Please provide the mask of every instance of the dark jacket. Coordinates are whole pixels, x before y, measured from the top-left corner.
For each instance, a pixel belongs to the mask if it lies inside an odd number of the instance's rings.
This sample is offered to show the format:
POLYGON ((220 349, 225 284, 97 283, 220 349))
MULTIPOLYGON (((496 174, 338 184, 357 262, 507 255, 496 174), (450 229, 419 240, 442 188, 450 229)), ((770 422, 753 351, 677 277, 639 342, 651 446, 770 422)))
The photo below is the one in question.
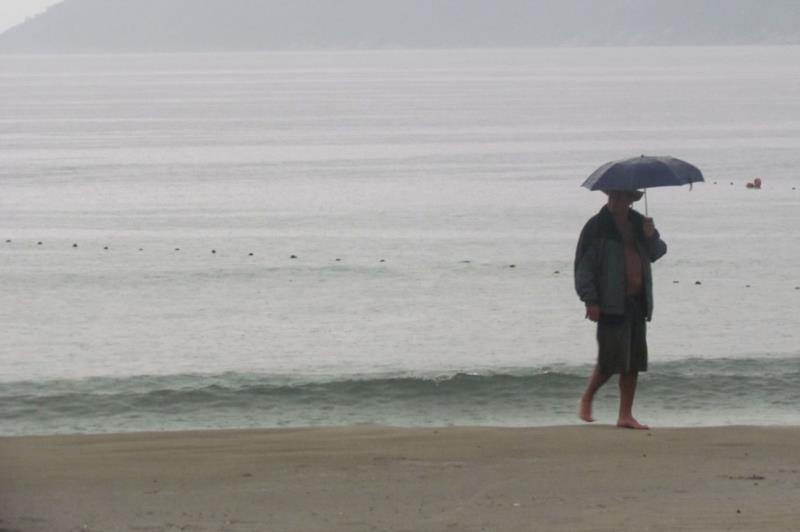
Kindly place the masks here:
MULTIPOLYGON (((587 305, 600 305, 602 314, 623 315, 625 310, 625 289, 626 285, 624 245, 619 231, 608 208, 604 206, 597 215, 593 216, 586 224, 581 233, 577 247, 574 266, 575 288, 580 299, 587 305)), ((650 264, 665 254, 667 250, 665 242, 661 240, 658 232, 650 239, 645 238, 642 227, 644 216, 630 208, 629 215, 643 267, 643 285, 646 308, 646 317, 648 321, 652 318, 653 308, 652 274, 650 264)))

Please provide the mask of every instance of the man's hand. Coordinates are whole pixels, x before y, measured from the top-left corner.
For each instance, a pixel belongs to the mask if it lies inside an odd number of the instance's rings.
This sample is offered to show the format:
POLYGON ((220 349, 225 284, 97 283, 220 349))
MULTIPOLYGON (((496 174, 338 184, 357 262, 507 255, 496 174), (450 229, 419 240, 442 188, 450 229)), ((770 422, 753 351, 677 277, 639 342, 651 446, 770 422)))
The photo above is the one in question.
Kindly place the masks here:
POLYGON ((654 238, 656 231, 653 219, 649 217, 645 217, 643 221, 643 230, 644 236, 648 239, 654 238))
POLYGON ((600 318, 601 310, 599 305, 586 305, 586 318, 594 322, 598 322, 600 318))

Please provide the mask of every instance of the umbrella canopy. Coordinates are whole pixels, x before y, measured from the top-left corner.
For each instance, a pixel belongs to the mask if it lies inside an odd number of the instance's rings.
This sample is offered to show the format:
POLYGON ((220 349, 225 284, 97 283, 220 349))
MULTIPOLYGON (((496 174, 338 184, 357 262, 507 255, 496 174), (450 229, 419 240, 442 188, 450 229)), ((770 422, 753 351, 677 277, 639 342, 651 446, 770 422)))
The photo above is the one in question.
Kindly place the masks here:
POLYGON ((638 157, 606 163, 591 174, 582 185, 591 190, 614 191, 634 190, 665 186, 680 186, 704 181, 702 173, 698 168, 685 161, 668 156, 660 157, 643 155, 638 157))

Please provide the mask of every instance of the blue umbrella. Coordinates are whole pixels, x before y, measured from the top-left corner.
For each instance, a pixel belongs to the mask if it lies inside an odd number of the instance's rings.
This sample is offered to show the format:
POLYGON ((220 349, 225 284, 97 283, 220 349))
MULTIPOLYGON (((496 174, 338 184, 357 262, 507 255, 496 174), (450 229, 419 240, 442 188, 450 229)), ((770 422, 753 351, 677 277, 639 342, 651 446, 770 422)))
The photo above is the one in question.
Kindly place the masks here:
POLYGON ((643 156, 606 163, 592 173, 582 185, 591 190, 614 191, 623 191, 645 189, 645 207, 647 212, 646 188, 669 186, 680 186, 704 181, 702 173, 698 168, 691 164, 682 160, 667 156, 643 156))

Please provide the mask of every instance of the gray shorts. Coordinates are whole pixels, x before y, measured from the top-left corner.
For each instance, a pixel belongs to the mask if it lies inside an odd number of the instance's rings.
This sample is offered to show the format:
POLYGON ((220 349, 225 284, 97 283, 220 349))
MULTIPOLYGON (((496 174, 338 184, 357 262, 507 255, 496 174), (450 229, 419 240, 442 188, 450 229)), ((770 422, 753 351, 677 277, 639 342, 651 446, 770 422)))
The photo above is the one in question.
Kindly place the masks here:
POLYGON ((647 371, 648 355, 646 337, 646 323, 643 304, 640 297, 628 297, 626 302, 624 315, 603 315, 597 325, 598 357, 598 366, 601 372, 608 374, 626 374, 647 371))

